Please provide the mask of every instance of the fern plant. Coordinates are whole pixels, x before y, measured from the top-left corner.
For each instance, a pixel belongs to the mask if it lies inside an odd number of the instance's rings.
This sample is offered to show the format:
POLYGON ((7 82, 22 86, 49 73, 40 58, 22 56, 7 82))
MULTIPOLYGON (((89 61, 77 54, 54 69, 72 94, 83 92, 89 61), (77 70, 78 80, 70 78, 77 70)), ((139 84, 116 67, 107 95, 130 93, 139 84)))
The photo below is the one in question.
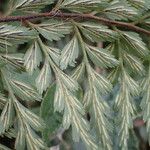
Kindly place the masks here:
MULTIPOLYGON (((150 143, 150 114, 149 110, 150 104, 150 98, 149 94, 150 84, 150 47, 149 43, 150 35, 150 0, 7 0, 5 1, 1 0, 0 5, 1 14, 0 21, 0 113, 0 149, 5 150, 13 149, 22 150, 44 150, 49 149, 53 145, 51 141, 57 134, 60 129, 66 132, 71 132, 74 143, 81 141, 88 150, 115 150, 119 149, 126 150, 130 149, 130 139, 132 135, 135 140, 136 138, 133 128, 135 119, 141 117, 146 125, 147 139, 150 143), (2 139, 12 139, 15 143, 7 145, 2 139)), ((138 149, 135 143, 134 148, 138 149)))

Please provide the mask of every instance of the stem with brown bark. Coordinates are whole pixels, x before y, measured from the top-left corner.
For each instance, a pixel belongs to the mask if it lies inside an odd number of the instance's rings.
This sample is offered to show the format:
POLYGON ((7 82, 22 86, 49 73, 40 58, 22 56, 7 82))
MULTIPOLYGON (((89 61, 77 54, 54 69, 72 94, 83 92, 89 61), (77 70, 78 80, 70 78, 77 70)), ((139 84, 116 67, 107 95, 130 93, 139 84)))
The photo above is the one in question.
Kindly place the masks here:
POLYGON ((91 20, 95 20, 99 22, 108 26, 124 27, 124 28, 132 30, 137 32, 147 34, 145 35, 150 35, 150 31, 146 30, 131 23, 122 22, 120 21, 116 21, 108 19, 101 17, 95 16, 90 14, 86 14, 70 13, 65 13, 53 11, 52 12, 35 14, 19 16, 10 16, 2 17, 0 18, 0 22, 11 22, 18 21, 31 20, 39 18, 50 17, 55 18, 68 19, 66 18, 71 19, 91 20))

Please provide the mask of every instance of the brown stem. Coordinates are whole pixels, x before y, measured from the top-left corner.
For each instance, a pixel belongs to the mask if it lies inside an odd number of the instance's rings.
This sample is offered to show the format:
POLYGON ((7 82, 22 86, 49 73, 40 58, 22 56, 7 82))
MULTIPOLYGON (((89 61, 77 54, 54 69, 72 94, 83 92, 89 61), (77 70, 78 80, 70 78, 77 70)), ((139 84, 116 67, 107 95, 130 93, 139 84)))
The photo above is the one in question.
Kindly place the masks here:
POLYGON ((130 23, 123 22, 119 21, 115 21, 111 20, 101 17, 95 16, 90 14, 86 14, 70 13, 66 13, 51 11, 53 12, 47 13, 48 12, 44 13, 34 14, 23 16, 25 15, 21 16, 10 16, 2 17, 0 18, 0 22, 10 22, 26 20, 32 20, 38 18, 50 17, 57 18, 65 19, 67 18, 72 19, 76 19, 76 18, 80 19, 84 19, 89 20, 89 19, 93 20, 97 20, 97 21, 102 23, 103 24, 110 26, 123 27, 128 29, 133 30, 137 32, 143 33, 149 35, 150 35, 150 31, 144 29, 130 23))

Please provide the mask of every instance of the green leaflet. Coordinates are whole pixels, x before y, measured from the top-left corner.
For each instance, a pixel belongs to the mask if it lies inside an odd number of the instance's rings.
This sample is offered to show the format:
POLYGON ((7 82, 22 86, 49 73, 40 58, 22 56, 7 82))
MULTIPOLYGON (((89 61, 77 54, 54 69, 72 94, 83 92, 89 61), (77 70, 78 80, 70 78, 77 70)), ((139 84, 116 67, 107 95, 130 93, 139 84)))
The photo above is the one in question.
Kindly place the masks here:
MULTIPOLYGON (((44 148, 45 147, 43 142, 40 137, 38 137, 37 133, 34 131, 41 131, 45 126, 45 124, 42 119, 33 113, 19 102, 14 94, 14 93, 17 95, 13 90, 11 86, 11 82, 13 81, 14 83, 14 80, 9 77, 11 72, 7 72, 9 71, 5 69, 2 70, 1 70, 6 87, 4 87, 8 90, 10 97, 9 103, 6 103, 5 105, 5 109, 3 109, 4 113, 8 113, 8 117, 4 117, 6 120, 7 121, 2 121, 2 125, 6 128, 11 125, 12 120, 15 120, 12 118, 14 115, 13 111, 15 111, 15 114, 17 114, 20 130, 16 131, 18 132, 17 138, 15 144, 16 149, 25 149, 25 140, 27 144, 29 150, 34 148, 37 149, 44 148), (20 142, 20 138, 22 139, 20 142), (23 132, 25 131, 26 133, 23 132), (5 73, 5 77, 4 75, 5 73), (25 133, 25 137, 24 135, 25 133), (9 76, 8 75, 9 73, 9 76)), ((28 87, 19 82, 16 83, 20 86, 23 86, 24 88, 28 88, 28 87)), ((3 120, 3 114, 2 116, 1 115, 2 119, 3 120)), ((15 77, 16 76, 12 77, 15 78, 15 77)), ((19 75, 18 78, 19 80, 19 75)))
POLYGON ((15 54, 11 53, 13 54, 1 54, 1 57, 4 61, 5 59, 6 64, 7 62, 10 63, 15 66, 16 64, 16 66, 20 64, 20 66, 23 62, 23 54, 21 53, 13 53, 15 54))
POLYGON ((5 39, 0 39, 0 51, 5 51, 6 49, 7 48, 12 46, 12 43, 9 42, 5 39))
POLYGON ((48 55, 49 53, 49 57, 55 62, 57 66, 59 66, 60 58, 60 50, 57 48, 49 47, 45 45, 43 47, 47 53, 48 55))
MULTIPOLYGON (((145 69, 143 65, 142 59, 140 59, 144 56, 137 54, 136 49, 136 45, 135 47, 133 42, 129 44, 129 43, 125 45, 124 44, 122 41, 122 36, 121 38, 121 42, 119 42, 119 47, 117 43, 110 44, 106 49, 110 51, 113 54, 117 56, 115 57, 119 60, 120 59, 116 57, 120 57, 119 54, 120 53, 121 53, 121 57, 119 63, 121 63, 121 59, 122 60, 124 64, 127 71, 132 73, 135 74, 141 75, 141 76, 145 74, 145 69), (131 48, 131 44, 133 44, 132 50, 131 48)), ((119 74, 121 70, 121 66, 117 66, 117 68, 113 69, 110 73, 108 77, 112 82, 118 82, 118 80, 119 74)), ((144 53, 148 53, 145 46, 145 51, 144 53)), ((137 41, 135 44, 137 45, 137 41)), ((138 50, 139 52, 139 47, 138 50)), ((141 52, 143 53, 143 51, 141 52)))
POLYGON ((26 100, 34 100, 41 101, 41 97, 35 89, 31 86, 25 83, 24 83, 21 81, 13 80, 13 79, 9 81, 12 87, 15 94, 19 97, 26 100))
POLYGON ((26 136, 25 138, 26 131, 23 125, 23 121, 22 123, 21 119, 18 125, 20 126, 17 136, 15 146, 16 149, 24 149, 26 145, 26 136))
POLYGON ((129 4, 136 8, 140 8, 147 7, 146 4, 146 0, 137 0, 139 1, 135 0, 131 1, 132 0, 128 0, 129 4))
MULTIPOLYGON (((62 85, 61 84, 57 84, 56 86, 56 90, 54 100, 54 111, 58 111, 59 112, 63 111, 63 110, 65 106, 65 101, 63 92, 62 85)), ((69 125, 70 127, 70 122, 69 125)))
POLYGON ((96 66, 108 68, 106 67, 113 67, 117 65, 118 63, 118 62, 114 57, 113 55, 112 55, 107 51, 101 48, 97 48, 89 45, 86 45, 86 49, 89 56, 91 60, 96 66))
POLYGON ((7 101, 7 99, 4 94, 0 93, 0 109, 4 109, 3 108, 7 101))
POLYGON ((36 79, 36 86, 40 94, 42 94, 44 90, 45 91, 47 88, 47 86, 48 88, 52 80, 52 75, 50 65, 48 61, 49 60, 45 60, 45 62, 37 78, 36 79))
POLYGON ((121 35, 121 45, 124 45, 122 46, 125 51, 130 52, 134 54, 135 53, 139 56, 143 57, 149 54, 148 49, 147 49, 145 44, 142 40, 137 33, 131 32, 121 32, 119 31, 121 35))
POLYGON ((135 81, 125 72, 125 69, 122 74, 122 75, 120 83, 120 89, 116 97, 115 106, 117 107, 118 111, 118 118, 120 122, 120 128, 119 132, 120 138, 120 145, 123 149, 127 149, 128 145, 127 146, 127 141, 129 137, 129 129, 132 128, 133 128, 133 117, 135 114, 136 108, 133 100, 133 96, 138 95, 139 95, 139 87, 135 81), (127 111, 128 109, 128 113, 127 111))
POLYGON ((23 65, 23 54, 19 53, 13 54, 6 54, 8 53, 5 54, 1 53, 0 56, 0 64, 1 68, 5 66, 5 65, 9 66, 7 65, 12 66, 14 67, 22 70, 23 68, 22 63, 23 65))
POLYGON ((148 134, 148 141, 150 144, 150 138, 149 134, 150 130, 150 126, 149 122, 150 124, 149 111, 149 106, 150 108, 149 104, 150 98, 149 100, 150 95, 149 97, 150 91, 150 87, 149 89, 150 85, 150 79, 149 75, 150 73, 150 69, 148 68, 147 76, 145 77, 142 83, 142 87, 143 91, 142 93, 143 97, 140 105, 143 111, 143 119, 145 123, 146 121, 146 130, 148 134))
MULTIPOLYGON (((136 72, 137 68, 137 65, 142 66, 142 64, 139 60, 139 58, 135 55, 131 49, 130 45, 135 45, 133 44, 137 45, 132 47, 134 50, 138 44, 137 42, 133 42, 129 44, 123 45, 125 44, 121 41, 122 39, 121 40, 115 43, 108 48, 111 52, 117 56, 120 63, 118 67, 113 70, 112 71, 108 77, 108 79, 112 80, 112 82, 117 83, 119 82, 119 86, 118 84, 117 86, 119 89, 116 96, 115 101, 115 105, 114 105, 116 109, 117 117, 115 120, 117 122, 117 126, 115 123, 116 129, 118 126, 119 130, 119 141, 118 146, 122 149, 128 150, 129 130, 133 128, 133 117, 135 117, 136 107, 135 103, 134 105, 134 100, 135 96, 139 96, 140 92, 140 88, 139 86, 134 80, 129 73, 131 67, 132 68, 131 70, 135 69, 136 72), (135 66, 133 65, 136 64, 135 66), (130 48, 130 52, 129 50, 130 48)), ((142 72, 138 72, 138 74, 144 73, 142 72)))
POLYGON ((33 73, 34 69, 35 69, 39 66, 41 61, 42 61, 42 55, 41 50, 37 41, 33 41, 33 42, 29 48, 26 52, 25 56, 24 57, 24 66, 25 66, 27 71, 31 74, 33 73))
POLYGON ((8 130, 3 134, 7 137, 10 138, 16 138, 16 132, 14 128, 9 128, 9 130, 8 130))
POLYGON ((94 10, 92 11, 99 10, 99 7, 101 7, 103 3, 101 3, 105 1, 101 0, 91 0, 93 1, 89 0, 65 0, 65 2, 64 0, 60 6, 61 8, 66 9, 70 11, 77 12, 92 12, 90 11, 94 10))
POLYGON ((80 137, 85 143, 87 147, 88 148, 97 149, 97 146, 96 146, 92 136, 88 133, 89 131, 89 126, 87 122, 83 117, 84 113, 84 110, 82 105, 76 97, 71 91, 74 91, 78 89, 76 84, 71 78, 68 80, 65 79, 64 76, 60 76, 57 80, 55 96, 54 101, 54 107, 55 111, 60 111, 58 112, 64 111, 63 119, 63 123, 62 123, 64 128, 67 129, 71 126, 70 125, 72 126, 72 134, 73 138, 75 141, 79 141, 80 137), (74 84, 72 84, 73 82, 74 82, 74 84), (71 87, 72 86, 74 87, 71 87))
POLYGON ((107 80, 102 77, 92 69, 90 65, 88 67, 87 65, 88 79, 88 83, 84 96, 83 102, 85 107, 88 107, 91 113, 92 120, 91 118, 91 120, 92 122, 98 137, 101 141, 98 140, 99 143, 98 144, 102 143, 102 147, 106 149, 111 150, 112 144, 111 139, 109 134, 110 130, 112 133, 112 127, 107 118, 110 111, 110 107, 108 105, 102 97, 102 94, 109 92, 111 89, 111 85, 107 80), (106 141, 108 142, 105 142, 106 141))
POLYGON ((114 84, 118 82, 118 78, 120 73, 120 69, 121 69, 119 65, 118 67, 112 70, 107 77, 107 78, 110 82, 114 84))
POLYGON ((15 99, 15 105, 18 110, 18 112, 21 116, 21 117, 26 123, 32 127, 37 130, 40 130, 44 128, 45 126, 45 125, 42 119, 33 113, 17 101, 15 99))
POLYGON ((49 143, 49 138, 56 134, 58 128, 61 126, 62 118, 61 114, 60 114, 56 112, 54 112, 54 107, 53 109, 54 103, 54 98, 55 94, 56 86, 55 84, 52 84, 46 93, 43 101, 42 102, 40 113, 42 118, 44 119, 46 123, 46 127, 43 131, 42 133, 43 137, 43 139, 47 142, 45 143, 49 143))
POLYGON ((149 10, 150 8, 150 1, 146 0, 145 1, 145 8, 146 6, 149 10))
POLYGON ((103 10, 104 14, 109 18, 113 20, 119 20, 123 19, 128 20, 126 19, 131 18, 135 15, 137 15, 137 12, 135 8, 130 6, 126 0, 121 1, 117 0, 112 0, 114 1, 111 1, 107 7, 103 10))
POLYGON ((90 4, 88 5, 93 4, 98 4, 102 2, 99 0, 92 0, 94 1, 88 0, 77 0, 79 1, 75 0, 64 0, 64 3, 63 1, 62 6, 73 5, 80 5, 87 4, 85 5, 90 4))
MULTIPOLYGON (((112 144, 111 139, 109 135, 110 130, 111 126, 108 122, 107 117, 108 110, 110 109, 106 102, 103 102, 102 95, 107 93, 111 91, 112 87, 112 86, 109 82, 109 81, 99 74, 93 69, 89 63, 88 58, 86 53, 89 49, 90 52, 90 47, 92 50, 96 47, 91 47, 84 42, 82 39, 80 32, 77 29, 78 40, 79 38, 84 57, 83 61, 85 61, 85 66, 87 74, 88 80, 88 82, 85 87, 85 91, 83 101, 84 107, 89 109, 86 109, 90 111, 91 122, 92 120, 94 128, 94 129, 97 134, 96 135, 98 141, 97 146, 102 148, 111 150, 112 144)), ((92 61, 95 59, 90 57, 92 61)), ((103 59, 104 55, 100 58, 103 59)))
POLYGON ((31 127, 29 126, 27 126, 27 132, 26 137, 27 143, 27 147, 29 150, 32 149, 30 150, 35 149, 39 150, 38 149, 40 150, 41 149, 45 150, 43 149, 47 149, 46 148, 45 144, 38 135, 34 132, 33 131, 31 127))
POLYGON ((40 24, 30 24, 34 27, 35 27, 36 30, 39 31, 40 34, 45 38, 50 41, 56 40, 57 41, 59 40, 67 34, 69 34, 71 31, 71 26, 69 24, 62 21, 55 20, 51 19, 51 20, 46 21, 48 22, 44 22, 40 24))
POLYGON ((73 96, 71 92, 74 92, 78 90, 78 86, 77 82, 70 77, 65 74, 64 74, 60 72, 58 72, 60 75, 57 80, 58 80, 58 84, 56 86, 55 98, 54 103, 54 107, 55 111, 59 111, 60 112, 64 109, 65 105, 65 96, 68 96, 63 94, 65 93, 63 92, 67 92, 65 91, 66 89, 69 93, 66 94, 70 94, 70 99, 72 95, 73 99, 75 99, 76 102, 77 100, 74 95, 73 96))
MULTIPOLYGON (((36 32, 25 27, 15 26, 5 24, 1 24, 0 29, 1 42, 0 42, 2 46, 3 47, 4 47, 3 45, 11 46, 12 44, 13 41, 13 44, 20 44, 25 42, 31 39, 35 38, 36 34, 36 32)), ((6 49, 6 46, 5 47, 6 49)))
POLYGON ((129 76, 125 70, 123 70, 122 76, 124 77, 122 77, 125 82, 126 83, 124 83, 127 88, 132 95, 134 96, 138 96, 140 92, 139 91, 139 85, 129 76))
POLYGON ((69 90, 74 92, 74 91, 78 90, 79 85, 78 84, 77 82, 66 74, 60 71, 58 71, 58 78, 62 79, 61 80, 62 83, 63 81, 63 83, 69 90))
POLYGON ((1 114, 0 121, 2 126, 1 127, 0 133, 4 133, 5 131, 9 129, 9 128, 13 123, 15 115, 15 112, 12 100, 10 97, 7 101, 8 101, 5 105, 3 109, 1 114))
POLYGON ((124 53, 123 58, 127 66, 130 67, 131 71, 135 72, 141 75, 145 73, 144 67, 140 59, 137 57, 131 54, 131 55, 127 53, 124 53))
POLYGON ((127 141, 129 137, 129 128, 132 128, 133 126, 132 117, 134 113, 135 109, 135 107, 133 103, 132 104, 133 100, 127 88, 125 87, 121 87, 121 91, 119 91, 118 95, 116 97, 116 103, 117 107, 119 110, 119 114, 118 119, 120 120, 120 124, 121 124, 119 132, 120 138, 120 146, 125 149, 127 149, 127 141), (128 110, 128 112, 125 111, 128 110))
POLYGON ((1 150, 11 150, 11 149, 1 144, 0 145, 1 150))
POLYGON ((93 126, 94 126, 97 133, 98 139, 101 139, 102 144, 105 149, 111 150, 112 148, 112 143, 109 133, 111 133, 113 129, 111 124, 108 119, 110 119, 110 114, 109 116, 110 108, 103 98, 101 96, 99 93, 99 91, 94 87, 93 86, 92 103, 92 111, 91 115, 94 117, 92 118, 93 126), (107 142, 107 143, 105 142, 106 140, 107 142))
POLYGON ((85 72, 85 63, 83 62, 78 66, 77 67, 74 71, 73 69, 72 76, 72 78, 77 81, 79 81, 77 82, 83 81, 84 77, 83 79, 85 72))
POLYGON ((39 12, 43 8, 47 5, 48 5, 52 4, 54 0, 40 0, 42 1, 38 0, 9 0, 8 6, 7 6, 9 10, 8 12, 11 13, 13 12, 18 13, 22 12, 27 13, 35 11, 39 12))
POLYGON ((102 94, 106 93, 111 91, 112 87, 112 86, 107 79, 106 79, 101 75, 96 72, 90 65, 87 66, 87 70, 90 80, 89 78, 89 82, 91 82, 90 86, 91 85, 93 85, 94 83, 94 85, 101 93, 102 94))
POLYGON ((44 143, 32 129, 29 125, 25 123, 21 120, 20 121, 20 125, 19 123, 20 128, 18 133, 15 145, 15 147, 17 150, 21 149, 25 149, 26 146, 29 150, 36 149, 38 150, 43 149, 43 150, 47 147, 44 144, 44 143))
MULTIPOLYGON (((41 40, 42 39, 38 39, 39 47, 41 49, 36 49, 39 50, 41 54, 41 50, 42 51, 44 56, 45 56, 45 61, 42 68, 41 69, 41 70, 36 78, 35 82, 36 84, 36 86, 40 94, 42 94, 47 88, 50 84, 52 80, 52 73, 51 69, 55 69, 53 67, 54 64, 58 66, 59 66, 60 58, 60 50, 57 48, 50 47, 44 44, 41 40)), ((31 61, 31 59, 28 60, 31 61)), ((37 60, 40 61, 39 59, 37 60)), ((38 58, 40 57, 36 57, 38 58)))
POLYGON ((68 65, 74 67, 76 62, 75 60, 78 58, 79 50, 78 40, 75 34, 74 36, 70 42, 65 46, 61 52, 60 63, 60 67, 62 70, 66 69, 68 65))
POLYGON ((96 23, 92 22, 85 22, 78 24, 80 30, 81 28, 81 31, 86 38, 93 42, 95 41, 97 42, 105 40, 108 41, 113 41, 116 37, 117 36, 115 32, 112 30, 108 29, 108 27, 106 26, 100 25, 96 23))
MULTIPOLYGON (((7 81, 12 88, 13 92, 20 98, 23 100, 30 101, 35 101, 33 100, 41 101, 41 95, 39 95, 37 91, 33 85, 32 86, 32 82, 30 79, 29 82, 25 75, 24 74, 24 78, 23 75, 13 72, 9 72, 8 70, 5 70, 5 76, 7 77, 7 81)), ((5 79, 4 81, 4 85, 6 83, 5 79)))
POLYGON ((19 122, 18 122, 20 127, 18 131, 17 137, 15 145, 16 149, 25 149, 26 144, 28 146, 26 147, 30 150, 35 149, 39 150, 41 149, 45 149, 45 145, 44 143, 34 130, 39 131, 45 128, 45 125, 42 119, 30 111, 21 104, 15 99, 14 98, 14 102, 17 112, 16 112, 18 116, 19 120, 19 122))
MULTIPOLYGON (((15 4, 16 9, 17 7, 21 7, 34 4, 39 3, 43 3, 38 0, 14 0, 16 1, 15 4)), ((47 3, 48 5, 50 3, 50 0, 49 1, 49 3, 47 3)), ((46 2, 45 0, 45 5, 46 3, 46 2)), ((52 0, 51 1, 52 3, 52 0)), ((44 1, 43 0, 43 2, 44 2, 44 1)))

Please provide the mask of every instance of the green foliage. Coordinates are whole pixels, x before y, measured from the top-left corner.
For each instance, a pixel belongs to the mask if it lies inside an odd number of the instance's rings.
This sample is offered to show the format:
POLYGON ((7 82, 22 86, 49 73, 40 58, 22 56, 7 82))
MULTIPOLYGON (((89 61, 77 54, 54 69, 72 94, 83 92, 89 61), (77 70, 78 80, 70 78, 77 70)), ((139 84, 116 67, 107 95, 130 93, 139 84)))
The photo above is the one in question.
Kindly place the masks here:
POLYGON ((117 20, 127 23, 131 26, 139 26, 146 30, 150 30, 150 4, 149 0, 55 0, 6 0, 3 11, 4 16, 32 15, 37 13, 54 10, 55 14, 50 19, 49 17, 35 18, 31 20, 23 20, 17 23, 12 21, 4 23, 0 23, 0 140, 5 136, 8 138, 14 138, 15 142, 14 146, 6 145, 0 142, 0 149, 9 150, 9 149, 24 150, 46 150, 53 145, 51 140, 56 136, 60 128, 67 132, 72 132, 72 139, 76 142, 82 142, 88 150, 111 150, 115 148, 125 150, 133 148, 133 143, 128 141, 133 138, 137 142, 133 129, 134 127, 134 121, 137 117, 141 116, 146 124, 147 137, 150 144, 150 113, 149 109, 150 105, 150 51, 149 37, 138 33, 137 27, 135 32, 127 28, 118 27, 114 24, 110 26, 107 22, 104 26, 101 20, 72 17, 63 18, 63 13, 76 13, 81 15, 88 14, 105 19, 111 20, 110 23, 117 20), (114 96, 108 102, 108 96, 114 92, 114 96), (140 105, 135 101, 139 97, 140 105), (57 13, 62 14, 62 17, 57 17, 57 13), (34 112, 34 107, 37 107, 38 112, 34 112), (113 137, 117 140, 115 145, 113 137))
POLYGON ((51 137, 54 136, 57 132, 58 128, 62 127, 61 126, 62 119, 62 115, 56 112, 55 112, 53 107, 50 107, 54 105, 54 98, 55 94, 56 86, 55 84, 52 84, 45 95, 44 100, 42 101, 40 113, 41 113, 41 117, 45 120, 46 124, 46 127, 43 132, 43 136, 44 140, 48 143, 50 143, 49 138, 53 138, 51 137))

